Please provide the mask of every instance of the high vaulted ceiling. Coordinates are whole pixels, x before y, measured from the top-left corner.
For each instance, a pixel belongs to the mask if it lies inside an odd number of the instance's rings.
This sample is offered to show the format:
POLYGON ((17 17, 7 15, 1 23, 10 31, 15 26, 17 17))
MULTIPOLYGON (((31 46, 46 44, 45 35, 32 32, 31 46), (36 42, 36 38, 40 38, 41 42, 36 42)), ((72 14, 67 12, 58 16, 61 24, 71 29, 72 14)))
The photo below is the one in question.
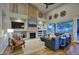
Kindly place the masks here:
POLYGON ((62 3, 55 3, 51 5, 48 5, 48 8, 45 7, 47 6, 43 3, 32 3, 33 5, 39 8, 39 10, 45 13, 58 7, 62 5, 64 4, 62 3))

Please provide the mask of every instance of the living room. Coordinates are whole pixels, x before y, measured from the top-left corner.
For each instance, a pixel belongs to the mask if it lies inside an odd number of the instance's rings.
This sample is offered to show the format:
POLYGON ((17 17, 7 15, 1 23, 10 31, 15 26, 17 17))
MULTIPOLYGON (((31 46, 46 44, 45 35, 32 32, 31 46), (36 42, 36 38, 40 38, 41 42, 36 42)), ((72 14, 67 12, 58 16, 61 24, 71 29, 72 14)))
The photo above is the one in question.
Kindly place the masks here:
POLYGON ((4 3, 0 4, 0 37, 1 35, 0 40, 0 54, 9 55, 73 55, 71 54, 79 55, 78 51, 79 51, 79 50, 78 47, 79 48, 78 44, 79 36, 78 26, 79 12, 78 14, 79 10, 79 4, 77 3, 71 3, 73 4, 69 3, 4 3), (73 48, 71 52, 71 50, 74 46, 78 46, 76 47, 78 48, 75 47, 76 52, 73 52, 73 48), (21 39, 23 40, 20 40, 21 39))

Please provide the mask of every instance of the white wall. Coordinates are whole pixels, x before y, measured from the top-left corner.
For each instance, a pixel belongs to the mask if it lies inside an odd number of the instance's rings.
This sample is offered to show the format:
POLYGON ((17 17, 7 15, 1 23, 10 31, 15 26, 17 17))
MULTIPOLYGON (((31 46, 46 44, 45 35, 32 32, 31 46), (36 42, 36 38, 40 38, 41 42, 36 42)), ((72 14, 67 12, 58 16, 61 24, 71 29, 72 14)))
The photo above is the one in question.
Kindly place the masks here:
POLYGON ((2 13, 0 9, 0 31, 2 28, 2 13))
POLYGON ((3 38, 3 35, 2 37, 1 32, 4 28, 5 31, 8 27, 9 29, 10 23, 7 21, 9 21, 8 16, 8 12, 7 8, 8 10, 7 4, 0 4, 0 33, 1 37, 0 35, 0 54, 2 54, 8 45, 8 39, 7 38, 3 38))
POLYGON ((79 18, 72 18, 74 19, 73 24, 73 36, 74 40, 77 40, 77 19, 79 19, 79 18))
POLYGON ((0 31, 2 28, 2 5, 0 3, 0 31))
POLYGON ((2 27, 4 30, 6 32, 8 28, 11 28, 11 23, 9 17, 9 8, 8 4, 5 3, 0 5, 2 5, 2 27))
POLYGON ((48 11, 48 13, 47 17, 48 15, 47 20, 49 16, 52 15, 52 19, 53 20, 49 21, 54 23, 63 21, 72 20, 74 16, 75 17, 78 17, 79 15, 79 4, 65 4, 55 9, 50 11, 49 13, 48 11), (62 11, 65 10, 66 12, 66 16, 62 17, 60 17, 60 12, 62 11), (58 13, 58 18, 56 19, 53 17, 55 13, 58 13))

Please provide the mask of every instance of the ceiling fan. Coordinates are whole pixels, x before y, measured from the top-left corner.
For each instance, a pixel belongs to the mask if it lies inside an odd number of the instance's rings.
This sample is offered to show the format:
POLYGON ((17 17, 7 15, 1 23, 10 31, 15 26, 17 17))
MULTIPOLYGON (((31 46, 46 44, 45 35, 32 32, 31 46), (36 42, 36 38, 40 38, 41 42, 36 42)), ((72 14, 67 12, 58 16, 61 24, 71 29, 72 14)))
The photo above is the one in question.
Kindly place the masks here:
POLYGON ((45 8, 47 9, 49 5, 52 5, 56 3, 43 3, 47 6, 45 8))

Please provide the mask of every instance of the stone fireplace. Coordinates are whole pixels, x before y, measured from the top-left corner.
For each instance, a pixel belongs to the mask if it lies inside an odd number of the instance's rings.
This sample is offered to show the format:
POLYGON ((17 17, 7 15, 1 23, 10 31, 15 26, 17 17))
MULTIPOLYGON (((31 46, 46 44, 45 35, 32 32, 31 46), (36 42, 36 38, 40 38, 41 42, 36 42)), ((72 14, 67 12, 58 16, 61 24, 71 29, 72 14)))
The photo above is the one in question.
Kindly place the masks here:
POLYGON ((37 28, 28 28, 27 35, 28 39, 31 39, 39 37, 37 35, 37 28))

